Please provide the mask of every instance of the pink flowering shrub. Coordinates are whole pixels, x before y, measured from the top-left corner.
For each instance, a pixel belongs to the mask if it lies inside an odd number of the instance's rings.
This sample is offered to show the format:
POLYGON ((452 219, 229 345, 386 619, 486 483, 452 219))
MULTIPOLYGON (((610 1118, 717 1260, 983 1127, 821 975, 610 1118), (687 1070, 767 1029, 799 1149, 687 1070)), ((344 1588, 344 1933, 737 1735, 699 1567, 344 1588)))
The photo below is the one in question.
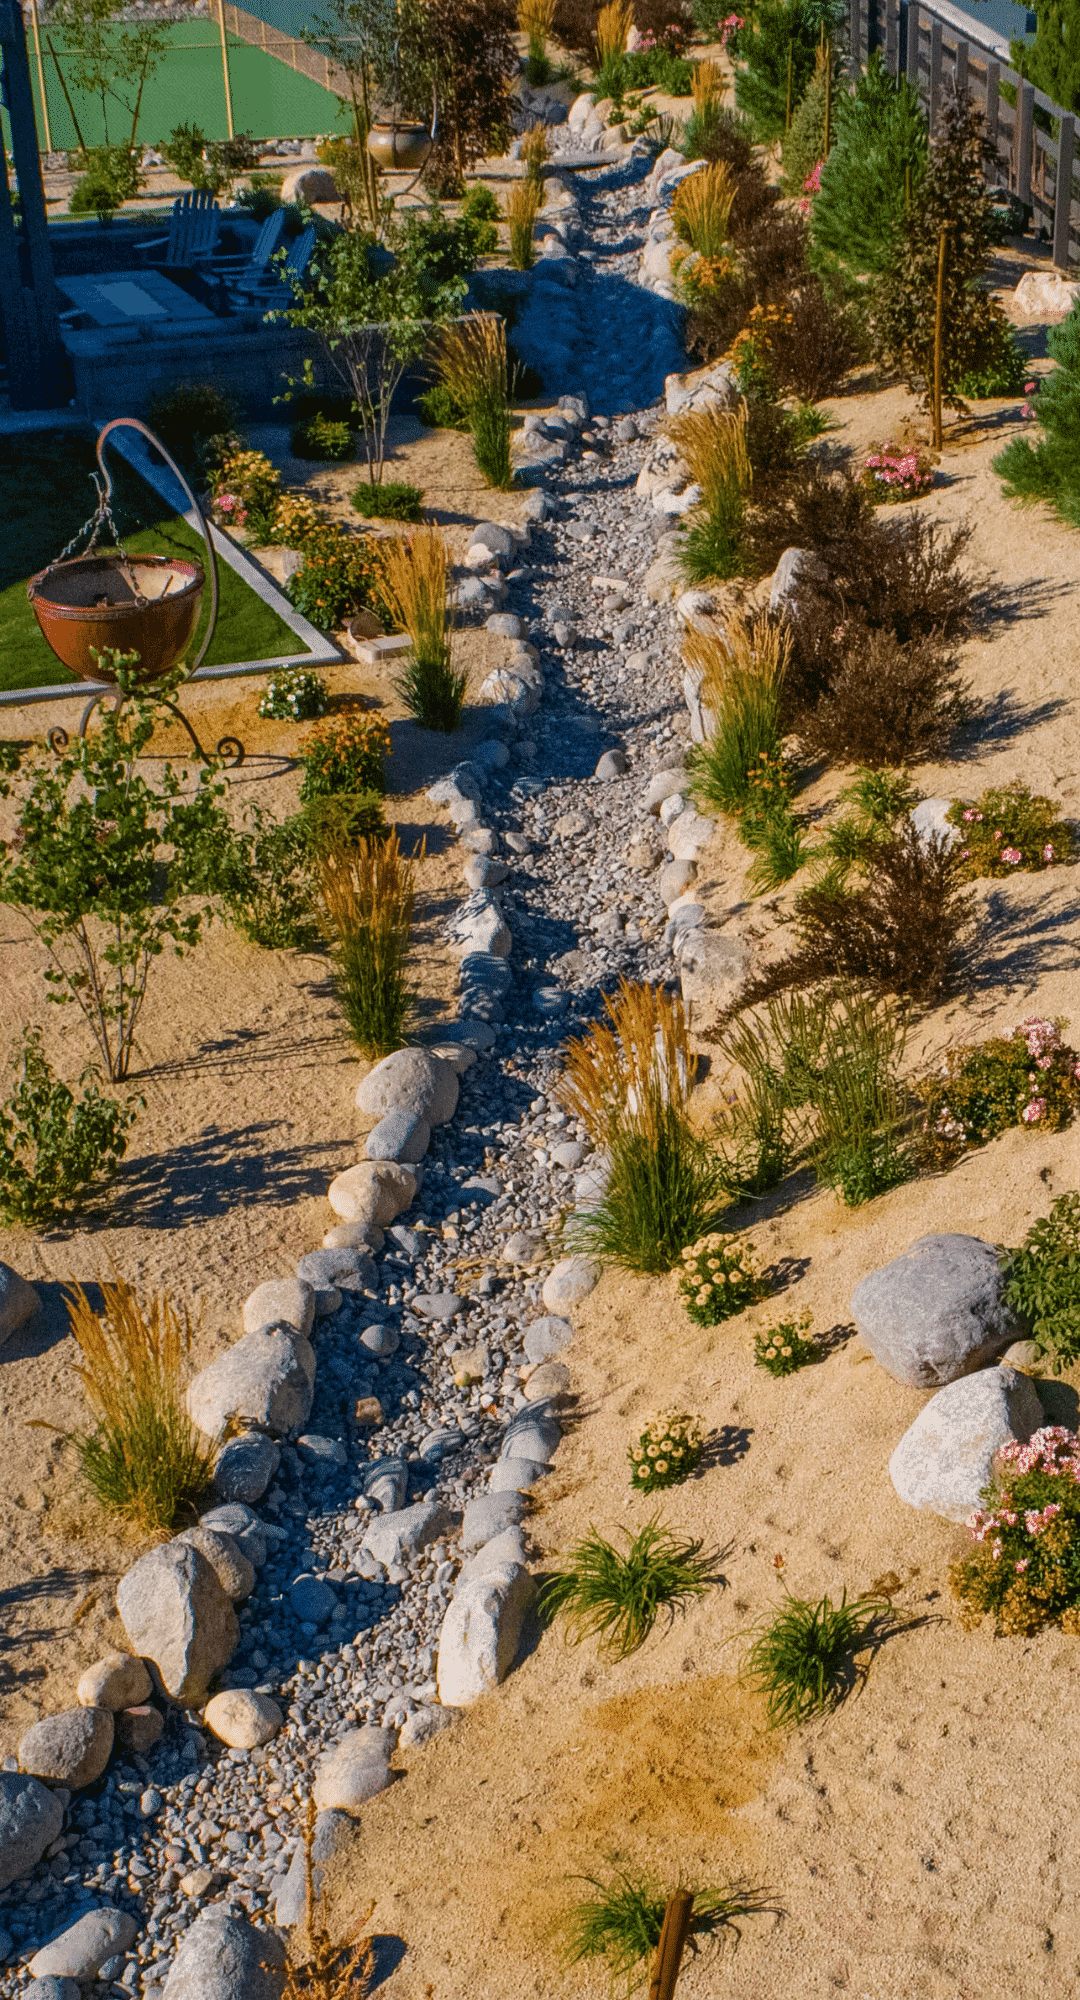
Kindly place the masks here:
MULTIPOLYGON (((903 447, 887 442, 866 456, 861 482, 877 503, 894 503, 912 500, 929 491, 934 483, 934 470, 928 455, 914 444, 903 447)), ((820 188, 820 168, 817 168, 818 184, 820 188)))
POLYGON ((803 181, 803 193, 800 203, 800 212, 804 217, 808 217, 811 211, 813 199, 821 190, 821 177, 824 161, 819 159, 803 181))
POLYGON ((721 49, 726 50, 729 42, 744 25, 744 18, 731 13, 719 21, 717 31, 721 49))
POLYGON ((925 1109, 922 1131, 925 1150, 932 1164, 945 1165, 968 1147, 976 1146, 1017 1124, 1040 1130, 1060 1130, 1068 1123, 1080 1098, 1080 1057, 1061 1037, 1065 1022, 1031 1016, 1005 1036, 953 1049, 918 1087, 925 1109))
POLYGON ((1032 794, 1027 786, 1016 780, 1008 786, 988 789, 977 800, 956 800, 946 816, 963 835, 954 855, 963 878, 1004 877, 1017 871, 1037 871, 1072 858, 1075 842, 1071 826, 1060 818, 1055 804, 1043 795, 1032 794))
POLYGON ((961 1607, 961 1623, 970 1630, 991 1614, 999 1635, 1028 1634, 1055 1623, 1065 1632, 1080 1633, 1080 1436, 1061 1427, 1049 1425, 1037 1431, 1028 1443, 1010 1443, 1001 1451, 992 1485, 984 1491, 984 1504, 967 1522, 973 1546, 949 1567, 949 1584, 961 1607))

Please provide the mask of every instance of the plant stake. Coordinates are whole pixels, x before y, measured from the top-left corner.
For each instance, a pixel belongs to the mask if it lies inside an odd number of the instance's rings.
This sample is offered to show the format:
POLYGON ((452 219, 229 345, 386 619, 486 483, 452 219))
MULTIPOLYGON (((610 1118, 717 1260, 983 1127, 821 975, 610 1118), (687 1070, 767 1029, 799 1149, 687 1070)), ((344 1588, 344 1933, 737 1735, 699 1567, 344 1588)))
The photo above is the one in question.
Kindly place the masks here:
POLYGON ((671 2000, 674 1994, 682 1957, 691 1926, 694 1898, 690 1891, 681 1888, 675 1892, 667 1903, 647 2000, 671 2000))
POLYGON ((933 443, 936 450, 941 450, 943 441, 942 416, 942 353, 944 306, 944 292, 948 233, 946 225, 940 229, 935 320, 933 394, 933 443))

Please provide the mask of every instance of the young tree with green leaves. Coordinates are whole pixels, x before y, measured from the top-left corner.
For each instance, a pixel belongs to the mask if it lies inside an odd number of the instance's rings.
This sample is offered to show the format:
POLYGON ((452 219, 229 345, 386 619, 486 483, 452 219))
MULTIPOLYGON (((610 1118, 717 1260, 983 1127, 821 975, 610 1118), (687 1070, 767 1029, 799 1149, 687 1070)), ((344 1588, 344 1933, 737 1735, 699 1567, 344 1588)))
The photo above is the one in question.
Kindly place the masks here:
POLYGON ((151 20, 135 21, 120 18, 118 0, 62 0, 57 19, 71 57, 71 75, 76 88, 99 101, 103 121, 105 145, 110 146, 108 115, 109 100, 120 106, 130 123, 124 142, 129 152, 135 147, 144 89, 166 53, 167 43, 164 25, 151 20))

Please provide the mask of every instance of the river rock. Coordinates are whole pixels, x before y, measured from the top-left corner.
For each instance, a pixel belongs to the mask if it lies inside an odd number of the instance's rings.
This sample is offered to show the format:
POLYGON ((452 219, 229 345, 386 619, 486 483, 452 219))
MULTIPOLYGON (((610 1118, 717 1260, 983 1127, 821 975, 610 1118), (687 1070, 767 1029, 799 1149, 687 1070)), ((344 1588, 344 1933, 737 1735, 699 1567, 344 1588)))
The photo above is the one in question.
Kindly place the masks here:
POLYGON ((566 1308, 579 1303, 593 1291, 600 1279, 602 1267, 598 1260, 583 1255, 574 1255, 557 1262, 543 1284, 542 1301, 550 1314, 559 1314, 566 1308))
POLYGON ((320 1578, 312 1574, 306 1573, 297 1577, 289 1587, 288 1595, 290 1607, 297 1618, 303 1623, 318 1627, 323 1625, 330 1619, 338 1601, 335 1591, 320 1578))
POLYGON ((431 1127, 426 1117, 404 1108, 397 1108, 387 1113, 369 1132, 365 1141, 367 1158, 415 1164, 424 1158, 431 1140, 431 1127))
POLYGON ((303 1426, 311 1410, 316 1368, 314 1351, 305 1335, 288 1326, 275 1326, 248 1333, 194 1377, 187 1391, 187 1409, 198 1430, 208 1437, 217 1437, 229 1423, 251 1425, 271 1431, 286 1432, 303 1426))
POLYGON ((79 1706, 43 1719, 26 1730, 18 1743, 19 1769, 40 1779, 76 1790, 94 1782, 102 1775, 112 1751, 115 1725, 112 1711, 105 1708, 79 1706))
POLYGON ((271 1697, 246 1689, 223 1690, 212 1697, 204 1710, 204 1722, 214 1736, 230 1747, 247 1749, 256 1748, 272 1740, 283 1726, 284 1718, 281 1708, 271 1697))
POLYGON ((117 1712, 115 1717, 117 1737, 122 1747, 137 1755, 146 1755, 159 1741, 164 1729, 164 1718, 160 1710, 150 1704, 146 1703, 133 1706, 117 1712))
POLYGON ((355 1815, 367 1801, 385 1789, 393 1781, 389 1761, 393 1743, 391 1735, 376 1725, 348 1731, 320 1761, 316 1771, 313 1792, 314 1801, 319 1810, 338 1810, 355 1815))
POLYGON ((519 1564, 509 1563, 475 1577, 456 1593, 444 1617, 440 1635, 436 1674, 439 1698, 444 1707, 467 1707, 504 1680, 516 1657, 526 1613, 536 1590, 528 1570, 519 1564))
POLYGON ((345 1170, 334 1179, 328 1191, 329 1206, 346 1223, 362 1222, 366 1228, 372 1224, 384 1229, 411 1205, 417 1190, 417 1177, 412 1167, 394 1162, 365 1160, 345 1170))
POLYGON ((284 1979, 286 1958, 283 1943, 272 1931, 256 1926, 218 1904, 200 1913, 184 1933, 163 1991, 163 2000, 280 2000, 284 1979))
POLYGON ((982 1491, 990 1481, 995 1455, 1011 1440, 1026 1441, 1045 1419, 1036 1387, 1029 1377, 1007 1366, 995 1366, 956 1379, 932 1397, 899 1442, 889 1462, 889 1472, 900 1499, 912 1507, 926 1508, 954 1522, 964 1522, 979 1504, 982 1491))
POLYGON ((242 1317, 244 1333, 257 1332, 265 1328, 287 1326, 305 1336, 310 1334, 315 1315, 315 1292, 312 1286, 298 1279, 270 1280, 256 1287, 244 1304, 242 1317))
POLYGON ((228 1663, 238 1643, 239 1631, 233 1606, 212 1565, 199 1549, 175 1540, 151 1550, 122 1578, 117 1591, 117 1608, 131 1648, 156 1666, 164 1689, 175 1701, 190 1706, 202 1701, 212 1676, 228 1663))
POLYGON ((115 1711, 145 1702, 150 1697, 152 1682, 143 1661, 131 1654, 112 1650, 85 1670, 77 1685, 77 1699, 81 1705, 90 1708, 97 1707, 115 1711))
POLYGON ((62 1832, 64 1809, 59 1799, 34 1776, 0 1771, 0 1889, 5 1889, 14 1881, 32 1872, 47 1848, 62 1832))
POLYGON ((203 1520, 195 1527, 183 1531, 175 1539, 198 1549, 211 1564, 223 1588, 233 1603, 243 1602, 250 1595, 255 1583, 255 1567, 234 1537, 225 1532, 208 1528, 203 1520))
POLYGON ((538 1364, 547 1361, 564 1350, 573 1339, 573 1328, 571 1322, 560 1315, 548 1314, 532 1322, 526 1329, 523 1346, 526 1358, 530 1363, 538 1364))
POLYGON ((377 1271, 372 1257, 362 1247, 342 1246, 327 1246, 307 1254, 298 1261, 298 1276, 316 1289, 316 1310, 320 1292, 332 1289, 342 1292, 361 1292, 374 1290, 377 1286, 377 1271))
POLYGON ((110 1905, 87 1912, 57 1937, 37 1951, 30 1963, 29 1970, 36 1979, 50 1977, 73 1979, 82 1982, 92 1979, 107 1959, 126 1952, 138 1934, 138 1926, 134 1918, 126 1912, 110 1905))
MULTIPOLYGON (((349 1813, 333 1809, 318 1812, 312 1839, 312 1888, 315 1901, 319 1901, 327 1863, 346 1854, 358 1841, 360 1830, 356 1819, 349 1813)), ((307 1873, 304 1847, 302 1842, 294 1854, 289 1870, 277 1892, 273 1918, 279 1927, 289 1928, 303 1921, 307 1913, 307 1873)))
POLYGON ((466 1553, 475 1551, 504 1531, 520 1522, 523 1516, 526 1504, 520 1492, 511 1491, 496 1494, 489 1492, 469 1501, 465 1507, 462 1530, 462 1546, 466 1553))
POLYGON ((489 1473, 488 1491, 495 1494, 510 1492, 525 1492, 540 1481, 551 1469, 547 1462, 519 1456, 498 1459, 489 1473))
POLYGON ((222 1534, 232 1538, 248 1561, 258 1570, 262 1568, 267 1556, 267 1534, 265 1526, 251 1507, 243 1503, 233 1502, 219 1505, 203 1513, 199 1525, 217 1534, 222 1534))
POLYGON ((441 1538, 455 1533, 461 1517, 439 1500, 425 1500, 408 1507, 384 1513, 368 1527, 360 1545, 386 1568, 402 1562, 405 1556, 414 1554, 441 1538))
POLYGON ((426 1704, 412 1711, 401 1728, 399 1739, 399 1749, 404 1750, 421 1746, 450 1726, 454 1718, 452 1711, 435 1704, 426 1704))
POLYGON ((935 1388, 986 1366, 1029 1331, 1003 1301, 1003 1275, 994 1246, 973 1236, 944 1232, 919 1238, 902 1254, 861 1281, 852 1295, 851 1312, 860 1333, 879 1362, 895 1380, 917 1387, 935 1388))
POLYGON ((0 1345, 39 1311, 40 1299, 36 1289, 11 1267, 0 1261, 0 1345))
POLYGON ((263 1432, 249 1431, 226 1441, 218 1452, 214 1467, 212 1489, 216 1498, 224 1502, 240 1502, 253 1505, 263 1498, 279 1467, 281 1454, 278 1444, 263 1432))
POLYGON ((424 1119, 433 1127, 442 1125, 452 1118, 457 1107, 459 1088, 456 1072, 451 1064, 429 1051, 417 1048, 396 1050, 374 1066, 356 1088, 356 1107, 367 1116, 377 1120, 394 1111, 404 1110, 424 1119))

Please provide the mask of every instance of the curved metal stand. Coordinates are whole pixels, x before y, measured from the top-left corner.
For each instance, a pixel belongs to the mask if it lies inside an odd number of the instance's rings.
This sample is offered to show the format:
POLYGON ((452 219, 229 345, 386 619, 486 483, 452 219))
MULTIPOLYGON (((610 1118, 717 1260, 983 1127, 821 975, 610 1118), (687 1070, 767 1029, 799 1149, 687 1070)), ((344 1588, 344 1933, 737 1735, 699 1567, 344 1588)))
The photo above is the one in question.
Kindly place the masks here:
MULTIPOLYGON (((190 501, 207 551, 211 590, 210 616, 205 636, 187 678, 194 675, 205 656, 215 629, 219 605, 219 580, 216 556, 209 528, 198 500, 177 463, 153 431, 142 420, 120 416, 103 426, 96 443, 96 455, 103 485, 102 502, 107 509, 113 492, 112 480, 103 458, 103 447, 110 433, 118 427, 133 428, 144 436, 165 461, 190 501)), ((118 710, 124 698, 121 691, 109 689, 93 694, 84 710, 77 734, 84 739, 92 713, 104 701, 111 699, 118 710)), ((210 760, 190 722, 175 702, 159 698, 159 706, 169 712, 186 730, 197 756, 205 762, 210 760)), ((244 762, 245 750, 241 740, 231 736, 223 736, 216 746, 217 755, 236 767, 244 762)), ((49 731, 47 739, 50 749, 57 753, 66 749, 70 741, 69 733, 60 725, 49 731)))

